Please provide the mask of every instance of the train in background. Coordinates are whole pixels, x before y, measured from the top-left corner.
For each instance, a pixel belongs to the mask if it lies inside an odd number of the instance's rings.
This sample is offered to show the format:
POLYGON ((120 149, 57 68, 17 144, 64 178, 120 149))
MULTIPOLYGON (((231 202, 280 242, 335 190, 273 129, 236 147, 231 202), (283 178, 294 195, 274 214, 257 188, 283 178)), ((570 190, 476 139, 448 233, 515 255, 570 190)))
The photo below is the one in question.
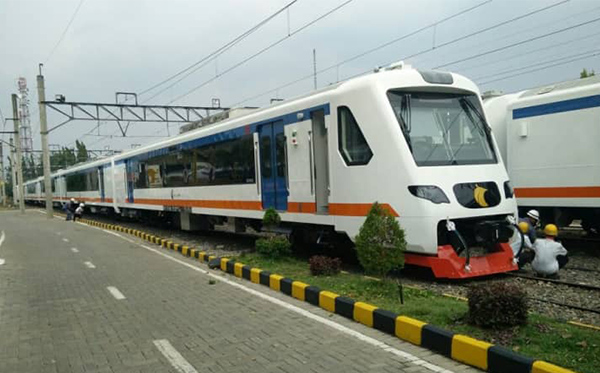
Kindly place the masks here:
MULTIPOLYGON (((377 201, 398 220, 405 231, 407 242, 406 263, 430 268, 439 278, 465 278, 517 270, 509 244, 517 207, 505 168, 484 115, 479 91, 474 83, 463 76, 446 72, 422 71, 397 63, 367 75, 336 84, 241 116, 206 125, 164 141, 53 173, 52 184, 55 204, 73 198, 85 202, 92 212, 106 212, 143 219, 169 219, 185 230, 210 229, 226 221, 242 232, 248 227, 259 229, 265 209, 272 207, 280 212, 283 227, 296 237, 354 238, 372 204, 377 201)), ((43 203, 42 179, 27 182, 25 200, 43 203)))
POLYGON ((600 234, 600 76, 593 77, 559 83, 506 95, 484 94, 484 109, 497 141, 515 192, 520 212, 524 215, 526 210, 534 208, 539 210, 542 222, 556 224, 560 227, 568 226, 575 220, 580 220, 582 226, 588 233, 600 234))

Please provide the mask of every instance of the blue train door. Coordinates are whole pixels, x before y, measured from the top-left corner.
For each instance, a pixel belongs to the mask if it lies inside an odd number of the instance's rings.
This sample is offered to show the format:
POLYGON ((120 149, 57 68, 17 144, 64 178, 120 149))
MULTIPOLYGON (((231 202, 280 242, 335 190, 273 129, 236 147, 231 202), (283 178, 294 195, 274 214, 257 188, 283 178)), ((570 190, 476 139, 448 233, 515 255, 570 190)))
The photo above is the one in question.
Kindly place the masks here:
POLYGON ((287 199, 288 195, 287 184, 287 164, 286 143, 282 121, 262 125, 259 130, 260 142, 260 163, 261 177, 262 207, 265 209, 272 207, 279 211, 287 211, 287 199))
POLYGON ((133 203, 134 201, 134 187, 135 169, 137 166, 137 162, 135 161, 127 160, 126 163, 126 175, 127 197, 128 203, 133 203))

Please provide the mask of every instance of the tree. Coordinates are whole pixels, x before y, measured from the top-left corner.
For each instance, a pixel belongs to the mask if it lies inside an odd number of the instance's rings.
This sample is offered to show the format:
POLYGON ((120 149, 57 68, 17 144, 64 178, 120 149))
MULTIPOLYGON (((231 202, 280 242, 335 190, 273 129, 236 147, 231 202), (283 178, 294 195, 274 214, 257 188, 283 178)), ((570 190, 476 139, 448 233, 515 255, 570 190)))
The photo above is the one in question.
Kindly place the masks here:
POLYGON ((372 274, 384 276, 393 269, 401 269, 404 265, 404 253, 407 244, 405 238, 405 233, 394 216, 380 205, 376 201, 372 206, 355 240, 358 259, 361 265, 368 274, 372 274))
POLYGON ((593 70, 590 71, 592 72, 588 72, 586 68, 583 68, 582 72, 580 74, 580 78, 582 79, 590 77, 595 76, 595 71, 593 70))
MULTIPOLYGON (((53 172, 59 169, 65 169, 70 166, 78 163, 78 158, 76 154, 74 149, 63 147, 57 152, 52 153, 50 156, 50 163, 53 172)), ((85 150, 85 146, 83 143, 75 142, 81 144, 79 147, 83 147, 85 150)), ((86 160, 87 158, 87 149, 86 151, 86 160)))
POLYGON ((21 161, 22 166, 23 180, 26 181, 33 179, 34 179, 38 176, 36 172, 37 168, 36 166, 36 162, 33 154, 31 153, 29 154, 24 154, 22 157, 22 163, 21 161))
POLYGON ((5 190, 5 194, 8 198, 12 200, 13 196, 12 181, 13 175, 12 162, 9 162, 7 168, 5 175, 5 182, 4 186, 5 190))
POLYGON ((85 144, 76 140, 76 151, 77 157, 76 155, 77 161, 78 163, 85 162, 88 160, 88 153, 85 144))

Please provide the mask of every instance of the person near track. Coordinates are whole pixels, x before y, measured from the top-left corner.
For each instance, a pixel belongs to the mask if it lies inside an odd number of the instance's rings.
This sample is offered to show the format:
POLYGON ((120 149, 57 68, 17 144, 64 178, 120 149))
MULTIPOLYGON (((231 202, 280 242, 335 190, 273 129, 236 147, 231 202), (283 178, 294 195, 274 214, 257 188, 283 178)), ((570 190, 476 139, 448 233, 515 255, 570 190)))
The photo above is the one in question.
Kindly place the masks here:
POLYGON ((533 244, 533 248, 535 255, 531 264, 533 270, 538 276, 558 278, 559 269, 563 268, 568 263, 568 253, 561 243, 556 240, 558 233, 558 229, 556 225, 552 224, 545 225, 544 232, 545 238, 536 240, 533 244))

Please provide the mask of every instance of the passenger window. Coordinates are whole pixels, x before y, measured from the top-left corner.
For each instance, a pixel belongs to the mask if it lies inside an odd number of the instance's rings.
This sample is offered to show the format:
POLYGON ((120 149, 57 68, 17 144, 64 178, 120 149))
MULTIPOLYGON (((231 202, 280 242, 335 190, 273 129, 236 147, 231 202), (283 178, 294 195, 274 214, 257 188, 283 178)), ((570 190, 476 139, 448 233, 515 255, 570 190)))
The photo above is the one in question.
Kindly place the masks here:
POLYGON ((346 164, 350 166, 355 165, 364 165, 368 163, 372 157, 373 154, 358 125, 349 108, 344 106, 338 107, 338 138, 339 150, 346 164))

